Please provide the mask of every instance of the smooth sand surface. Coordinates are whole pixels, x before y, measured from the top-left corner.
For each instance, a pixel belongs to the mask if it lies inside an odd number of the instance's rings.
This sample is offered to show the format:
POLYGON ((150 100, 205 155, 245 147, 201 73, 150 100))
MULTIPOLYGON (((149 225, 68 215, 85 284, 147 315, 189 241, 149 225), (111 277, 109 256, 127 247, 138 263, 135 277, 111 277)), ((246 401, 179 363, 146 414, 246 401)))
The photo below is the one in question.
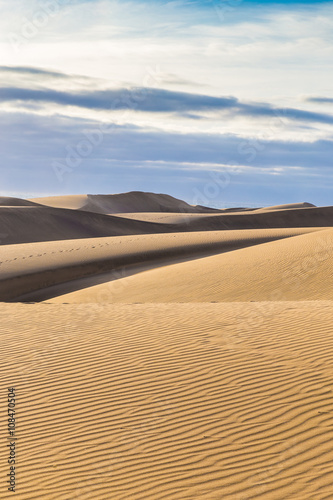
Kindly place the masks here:
POLYGON ((63 196, 54 196, 38 198, 33 198, 29 200, 29 201, 43 205, 56 208, 75 209, 81 209, 87 204, 88 200, 88 195, 65 195, 63 196))
POLYGON ((17 448, 18 452, 17 493, 6 496, 7 451, 6 446, 6 418, 1 418, 1 467, 0 484, 1 498, 56 500, 90 499, 109 500, 331 500, 333 488, 333 406, 332 389, 333 367, 333 313, 331 302, 310 302, 129 305, 85 305, 27 304, 3 304, 0 310, 2 351, 5 361, 0 367, 3 399, 9 386, 15 385, 17 396, 17 448))
POLYGON ((208 302, 212 301, 225 302, 239 301, 316 300, 333 300, 333 228, 265 243, 213 256, 201 258, 188 262, 166 265, 157 269, 146 270, 141 273, 60 296, 52 300, 56 302, 157 302, 208 302))
POLYGON ((205 207, 195 207, 167 195, 134 192, 115 195, 79 195, 30 200, 0 197, 0 344, 2 353, 0 423, 0 499, 45 500, 329 500, 333 499, 333 207, 315 207, 306 202, 258 209, 241 208, 215 211, 205 207), (14 386, 16 395, 16 494, 7 492, 9 467, 7 389, 14 386))

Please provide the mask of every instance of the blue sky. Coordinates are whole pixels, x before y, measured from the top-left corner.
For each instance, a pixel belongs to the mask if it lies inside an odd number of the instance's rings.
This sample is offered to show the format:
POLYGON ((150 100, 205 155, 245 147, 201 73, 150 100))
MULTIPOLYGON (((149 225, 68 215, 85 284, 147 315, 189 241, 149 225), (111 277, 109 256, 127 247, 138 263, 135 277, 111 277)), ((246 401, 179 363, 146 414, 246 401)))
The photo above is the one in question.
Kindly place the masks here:
POLYGON ((173 1, 52 0, 38 1, 14 0, 10 3, 0 0, 3 15, 0 21, 0 110, 2 195, 29 197, 60 194, 107 193, 141 190, 167 193, 193 203, 215 206, 259 206, 302 201, 323 205, 332 205, 333 95, 331 88, 333 51, 333 2, 280 2, 241 0, 173 1))

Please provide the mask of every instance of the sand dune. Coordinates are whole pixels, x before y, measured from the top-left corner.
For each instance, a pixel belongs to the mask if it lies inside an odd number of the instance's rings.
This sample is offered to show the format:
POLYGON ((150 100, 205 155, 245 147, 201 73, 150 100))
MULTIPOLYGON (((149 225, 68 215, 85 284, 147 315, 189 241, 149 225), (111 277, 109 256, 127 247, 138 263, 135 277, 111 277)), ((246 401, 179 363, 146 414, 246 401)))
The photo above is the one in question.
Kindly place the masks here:
POLYGON ((54 196, 38 198, 33 198, 28 201, 42 205, 55 208, 74 209, 74 210, 81 209, 87 204, 88 200, 88 195, 66 195, 62 196, 54 196))
POLYGON ((27 200, 19 198, 9 197, 0 197, 0 206, 8 206, 6 207, 15 206, 39 206, 39 204, 32 201, 27 200))
POLYGON ((188 224, 192 231, 197 230, 206 224, 208 229, 247 229, 269 228, 298 227, 333 226, 333 207, 318 207, 313 208, 304 208, 267 211, 261 213, 257 211, 249 212, 246 211, 233 214, 219 214, 205 217, 192 221, 188 224))
MULTIPOLYGON (((18 445, 17 492, 13 497, 23 500, 91 500, 251 500, 330 500, 333 492, 333 402, 332 398, 333 314, 331 302, 302 303, 238 304, 107 305, 101 306, 40 304, 30 305, 4 304, 0 309, 2 353, 7 361, 0 366, 3 394, 11 384, 16 386, 18 405, 18 445)), ((0 491, 6 492, 7 461, 4 442, 0 491)))
POLYGON ((250 229, 313 227, 326 227, 333 226, 333 207, 311 207, 265 210, 261 212, 257 210, 234 212, 206 211, 202 208, 192 207, 186 204, 177 206, 178 201, 166 195, 154 195, 155 199, 150 193, 141 193, 141 197, 135 193, 128 193, 124 195, 109 195, 59 197, 66 200, 65 205, 72 208, 59 208, 62 203, 57 197, 51 199, 58 208, 34 204, 30 201, 25 200, 2 198, 3 202, 12 205, 0 206, 0 245, 81 238, 142 234, 250 229), (111 208, 120 216, 111 215, 111 208), (136 212, 130 211, 135 206, 136 212), (127 207, 128 211, 120 210, 127 207), (146 209, 142 210, 146 202, 146 209))
POLYGON ((316 206, 312 204, 307 202, 302 202, 304 203, 296 203, 281 205, 263 207, 259 209, 256 209, 257 212, 262 211, 285 210, 288 209, 313 208, 317 208, 316 206))
POLYGON ((147 264, 153 266, 157 263, 168 263, 173 260, 181 258, 187 258, 229 251, 244 247, 308 232, 317 231, 317 228, 306 229, 262 230, 216 232, 212 231, 202 233, 198 232, 177 234, 137 235, 107 238, 92 238, 62 241, 58 242, 45 242, 3 246, 1 250, 0 277, 0 300, 8 300, 17 298, 24 294, 76 279, 109 271, 120 269, 125 273, 127 266, 147 264))
POLYGON ((84 195, 35 198, 30 200, 32 201, 52 207, 78 209, 103 214, 123 212, 121 213, 132 212, 190 212, 219 212, 217 210, 201 206, 193 206, 183 201, 168 195, 133 191, 133 192, 109 195, 84 195))
MULTIPOLYGON (((109 195, 69 195, 38 198, 34 198, 29 201, 46 206, 58 208, 77 209, 105 214, 112 213, 160 212, 189 213, 225 213, 250 212, 252 211, 261 212, 291 209, 312 208, 316 208, 316 206, 308 202, 271 206, 259 208, 252 208, 244 207, 221 209, 220 210, 198 205, 194 206, 171 196, 163 194, 148 193, 133 191, 133 192, 109 195)), ((21 200, 26 202, 29 200, 21 200)))
MULTIPOLYGON (((233 221, 238 225, 242 224, 245 219, 250 226, 258 224, 263 227, 269 227, 277 221, 281 225, 281 220, 285 222, 285 225, 288 225, 288 214, 283 214, 283 218, 273 215, 271 219, 269 216, 259 218, 252 216, 261 213, 267 213, 274 212, 278 210, 291 210, 305 208, 310 208, 311 204, 294 204, 294 206, 282 205, 278 207, 269 207, 257 209, 231 209, 221 210, 218 214, 214 212, 210 214, 204 213, 176 213, 154 212, 117 213, 117 216, 123 217, 129 219, 170 224, 175 224, 188 223, 192 229, 194 226, 194 221, 205 222, 207 227, 212 223, 217 223, 226 229, 233 226, 233 221), (226 220, 225 215, 240 215, 250 215, 249 219, 236 218, 230 217, 226 220), (210 223, 208 219, 212 219, 210 223), (254 219, 254 223, 250 222, 254 219), (247 212, 253 212, 250 214, 247 212)), ((325 220, 330 216, 330 211, 326 209, 325 220)), ((312 211, 305 216, 313 220, 312 211)), ((302 223, 303 217, 294 220, 302 223)), ((317 218, 317 223, 319 222, 319 218, 317 218)))
POLYGON ((207 221, 207 217, 211 217, 215 216, 215 213, 210 214, 204 213, 180 213, 172 212, 168 213, 164 212, 135 212, 133 213, 117 213, 117 217, 122 217, 127 219, 131 219, 143 221, 156 223, 171 224, 189 224, 196 220, 200 220, 205 219, 205 223, 207 221))
POLYGON ((0 207, 1 238, 0 244, 5 245, 20 243, 25 243, 43 241, 65 240, 77 238, 89 238, 108 236, 114 236, 136 234, 147 234, 163 232, 167 232, 171 229, 162 224, 145 222, 98 214, 87 212, 56 208, 33 206, 22 206, 17 207, 0 207))
POLYGON ((236 250, 230 252, 149 270, 114 281, 98 285, 54 298, 53 302, 143 302, 210 302, 300 300, 333 300, 333 229, 328 229, 236 250))
POLYGON ((142 214, 128 213, 130 214, 121 213, 122 217, 140 220, 162 222, 166 224, 174 225, 174 230, 188 231, 231 230, 268 228, 303 227, 324 227, 333 226, 333 207, 297 207, 299 208, 254 210, 248 211, 245 210, 233 213, 229 212, 222 213, 200 214, 161 214, 160 216, 153 214, 142 214))

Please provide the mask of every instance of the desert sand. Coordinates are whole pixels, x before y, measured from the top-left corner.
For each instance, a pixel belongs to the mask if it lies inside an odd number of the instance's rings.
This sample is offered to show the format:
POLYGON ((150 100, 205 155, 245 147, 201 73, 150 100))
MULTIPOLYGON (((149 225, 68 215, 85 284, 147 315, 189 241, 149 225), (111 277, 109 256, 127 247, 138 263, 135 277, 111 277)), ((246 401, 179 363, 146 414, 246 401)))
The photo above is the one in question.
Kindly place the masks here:
POLYGON ((318 207, 306 202, 253 209, 213 210, 208 207, 194 206, 166 195, 134 192, 121 195, 80 195, 23 200, 5 197, 0 199, 1 242, 0 277, 2 365, 1 452, 0 498, 67 500, 78 499, 125 500, 325 500, 333 498, 333 392, 333 278, 333 207, 318 207), (8 386, 16 388, 16 493, 8 492, 9 455, 6 406, 8 386))

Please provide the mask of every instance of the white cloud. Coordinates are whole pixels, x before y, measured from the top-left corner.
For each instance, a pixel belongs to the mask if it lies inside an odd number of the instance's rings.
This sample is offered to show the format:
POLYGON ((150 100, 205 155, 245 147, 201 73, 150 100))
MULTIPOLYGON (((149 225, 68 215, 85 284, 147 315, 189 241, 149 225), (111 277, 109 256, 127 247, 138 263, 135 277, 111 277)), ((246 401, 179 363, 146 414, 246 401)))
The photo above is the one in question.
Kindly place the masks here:
MULTIPOLYGON (((1 38, 0 55, 4 64, 29 65, 54 68, 68 72, 100 77, 141 86, 147 67, 159 65, 163 72, 175 74, 181 80, 189 81, 187 91, 194 90, 190 82, 199 82, 210 87, 213 94, 232 94, 244 99, 294 97, 301 93, 320 95, 323 86, 328 87, 332 73, 330 68, 333 55, 333 6, 326 4, 309 10, 298 8, 293 10, 290 4, 283 9, 268 8, 257 11, 252 7, 236 7, 224 23, 220 23, 213 9, 205 14, 193 7, 181 6, 179 1, 170 4, 106 1, 69 4, 61 7, 58 14, 53 17, 17 50, 11 47, 7 37, 11 33, 22 34, 22 27, 26 19, 31 19, 43 3, 14 0, 14 7, 3 2, 4 14, 0 23, 1 38)), ((183 84, 167 83, 171 87, 184 89, 183 84)))

